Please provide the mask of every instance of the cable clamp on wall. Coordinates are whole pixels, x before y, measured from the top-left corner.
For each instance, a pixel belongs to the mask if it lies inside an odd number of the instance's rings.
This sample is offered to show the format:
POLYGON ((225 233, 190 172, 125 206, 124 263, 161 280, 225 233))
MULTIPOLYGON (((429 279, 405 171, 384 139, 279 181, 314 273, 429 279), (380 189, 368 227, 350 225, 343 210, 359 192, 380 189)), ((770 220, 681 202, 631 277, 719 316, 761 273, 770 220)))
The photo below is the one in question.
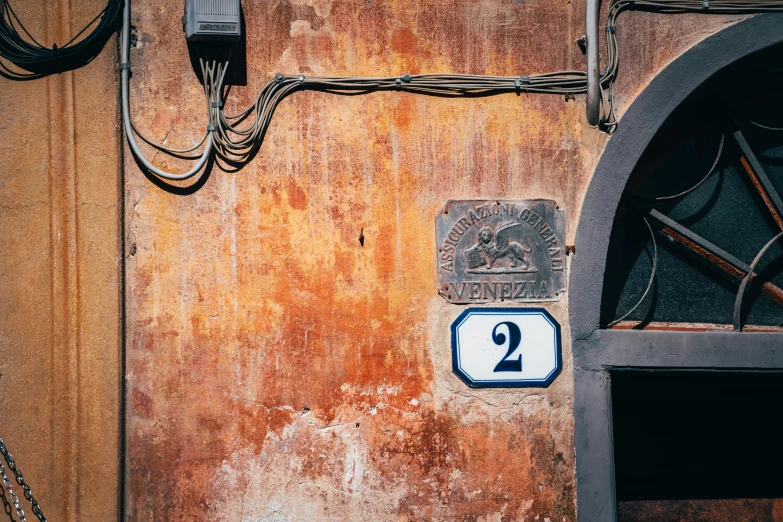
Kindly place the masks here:
POLYGON ((606 32, 612 34, 614 34, 616 31, 616 26, 612 25, 608 25, 606 28, 606 32))
POLYGON ((298 79, 300 82, 304 82, 305 78, 306 77, 302 74, 301 73, 298 77, 298 79))
POLYGON ((395 79, 395 84, 397 88, 398 91, 400 87, 401 87, 403 83, 410 83, 413 77, 409 74, 405 74, 395 79))
POLYGON ((275 77, 275 81, 278 83, 282 83, 285 79, 287 77, 281 73, 276 73, 275 77))
POLYGON ((518 95, 522 90, 527 91, 527 86, 531 85, 531 78, 528 76, 520 76, 519 78, 515 78, 514 83, 518 95))
POLYGON ((216 126, 212 125, 209 125, 207 129, 209 133, 210 132, 214 132, 218 130, 216 126))
POLYGON ((130 70, 131 68, 131 67, 130 63, 121 63, 119 64, 118 65, 118 69, 119 71, 126 70, 130 70))
POLYGON ((212 107, 215 108, 223 108, 224 104, 220 101, 215 101, 217 102, 212 102, 212 107))
POLYGON ((702 0, 702 9, 707 10, 709 9, 709 0, 702 0))

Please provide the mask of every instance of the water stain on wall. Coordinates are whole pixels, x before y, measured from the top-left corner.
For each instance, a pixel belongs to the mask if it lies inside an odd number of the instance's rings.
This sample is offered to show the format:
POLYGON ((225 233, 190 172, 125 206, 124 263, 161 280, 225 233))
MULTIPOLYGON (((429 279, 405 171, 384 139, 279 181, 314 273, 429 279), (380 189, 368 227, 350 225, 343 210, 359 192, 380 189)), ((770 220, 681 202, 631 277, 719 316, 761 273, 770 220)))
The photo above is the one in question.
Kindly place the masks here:
MULTIPOLYGON (((350 98, 302 91, 280 104, 258 158, 237 174, 214 171, 201 189, 184 198, 153 187, 128 161, 127 222, 139 250, 129 263, 129 508, 131 520, 308 520, 515 520, 570 521, 575 519, 572 394, 566 300, 546 306, 564 327, 566 369, 549 389, 528 391, 468 390, 450 371, 449 323, 463 310, 436 296, 433 217, 446 199, 490 197, 552 197, 565 208, 571 240, 585 186, 605 138, 584 125, 584 104, 557 97, 508 95, 488 99, 453 100, 390 92, 350 98)), ((245 4, 249 86, 232 90, 228 111, 248 103, 275 72, 338 75, 393 75, 424 72, 518 75, 584 66, 575 38, 583 31, 584 7, 565 1, 415 1, 281 0, 245 4)), ((133 110, 140 127, 173 146, 186 145, 203 125, 198 87, 189 68, 183 35, 175 27, 179 8, 161 0, 137 0, 135 22, 156 39, 134 55, 133 110)), ((634 55, 625 57, 638 86, 696 39, 666 45, 653 64, 635 65, 634 55)))

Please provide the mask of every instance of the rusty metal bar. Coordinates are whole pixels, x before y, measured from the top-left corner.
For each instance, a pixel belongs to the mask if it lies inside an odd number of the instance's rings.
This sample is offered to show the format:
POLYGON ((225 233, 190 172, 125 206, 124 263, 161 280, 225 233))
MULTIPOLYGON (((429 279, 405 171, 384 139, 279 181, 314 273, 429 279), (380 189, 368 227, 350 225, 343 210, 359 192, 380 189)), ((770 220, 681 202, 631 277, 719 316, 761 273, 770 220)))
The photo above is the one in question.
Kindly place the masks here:
POLYGON ((758 192, 779 228, 783 231, 783 202, 771 182, 769 178, 741 132, 738 128, 731 134, 739 146, 743 155, 741 162, 751 181, 758 192))
POLYGON ((724 262, 730 265, 733 269, 732 274, 738 274, 741 279, 750 270, 750 266, 734 256, 673 220, 667 216, 652 208, 648 214, 657 221, 673 232, 704 250, 707 254, 724 262))
POLYGON ((750 282, 753 272, 760 261, 769 248, 783 237, 783 232, 780 232, 760 250, 750 265, 750 270, 742 280, 740 287, 735 300, 734 319, 734 331, 742 331, 741 318, 741 310, 743 298, 747 287, 750 282))
MULTIPOLYGON (((752 270, 750 266, 724 250, 654 209, 649 210, 649 216, 663 225, 662 232, 688 249, 706 260, 712 265, 724 271, 741 282, 749 272, 751 282, 757 275, 752 270)), ((777 303, 783 305, 783 289, 768 282, 763 284, 761 288, 763 293, 777 303)))

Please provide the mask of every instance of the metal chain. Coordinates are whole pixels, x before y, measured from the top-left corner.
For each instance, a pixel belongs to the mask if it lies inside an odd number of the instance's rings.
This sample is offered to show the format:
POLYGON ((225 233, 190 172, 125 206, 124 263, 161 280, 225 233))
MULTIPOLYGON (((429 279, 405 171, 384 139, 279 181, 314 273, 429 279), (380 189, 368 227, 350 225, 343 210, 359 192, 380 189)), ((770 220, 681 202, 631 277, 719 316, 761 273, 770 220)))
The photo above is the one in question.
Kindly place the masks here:
POLYGON ((7 498, 5 494, 5 490, 1 484, 0 487, 0 498, 3 504, 4 510, 11 522, 16 522, 13 516, 13 510, 10 503, 7 498))
MULTIPOLYGON (((40 522, 46 522, 46 519, 39 505, 33 495, 31 488, 27 485, 21 472, 16 466, 15 462, 12 456, 8 451, 2 438, 0 438, 0 452, 8 465, 9 469, 13 472, 15 478, 18 484, 22 487, 24 496, 31 505, 32 511, 36 516, 40 522)), ((22 522, 26 522, 23 512, 20 516, 22 522)))
POLYGON ((20 506, 18 496, 14 492, 12 483, 8 477, 5 470, 5 466, 3 464, 1 459, 0 462, 0 477, 2 477, 2 482, 4 487, 8 489, 9 495, 14 506, 18 517, 20 518, 21 522, 26 522, 26 519, 24 511, 20 506))

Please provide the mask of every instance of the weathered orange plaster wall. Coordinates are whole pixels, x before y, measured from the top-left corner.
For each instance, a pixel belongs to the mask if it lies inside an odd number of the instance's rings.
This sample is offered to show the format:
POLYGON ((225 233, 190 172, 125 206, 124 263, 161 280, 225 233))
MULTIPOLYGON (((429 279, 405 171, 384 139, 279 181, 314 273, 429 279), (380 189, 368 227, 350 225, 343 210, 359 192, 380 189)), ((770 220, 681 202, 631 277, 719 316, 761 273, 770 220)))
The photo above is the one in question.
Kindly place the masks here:
MULTIPOLYGON (((464 308, 448 304, 436 294, 434 216, 448 198, 553 198, 566 210, 568 244, 572 244, 582 197, 606 137, 585 124, 583 96, 569 102, 558 96, 509 95, 477 100, 447 100, 394 92, 347 98, 322 93, 297 93, 280 104, 258 158, 238 174, 214 170, 202 188, 184 197, 153 186, 126 155, 128 326, 128 520, 270 521, 362 520, 575 521, 572 375, 567 300, 545 306, 563 326, 565 370, 547 390, 471 390, 451 373, 449 325, 464 308)), ((248 86, 232 89, 227 112, 248 104, 274 72, 322 75, 391 75, 426 72, 520 75, 586 66, 575 41, 584 31, 584 2, 538 0, 275 0, 246 2, 248 86)), ((133 51, 132 112, 139 127, 151 137, 177 147, 201 138, 205 124, 200 88, 191 69, 180 23, 181 2, 134 0, 133 10, 139 38, 133 51)), ((621 16, 620 113, 664 64, 733 19, 708 16, 666 16, 634 13, 621 16)), ((182 171, 183 165, 155 155, 157 165, 182 171)))
MULTIPOLYGON (((0 77, 0 433, 48 520, 61 522, 110 521, 119 518, 122 318, 121 313, 121 139, 117 108, 116 41, 112 39, 93 62, 78 70, 27 82, 15 82, 0 77)), ((67 42, 106 5, 104 0, 13 0, 12 5, 31 34, 45 46, 67 42)), ((16 486, 28 520, 36 519, 16 486)))

